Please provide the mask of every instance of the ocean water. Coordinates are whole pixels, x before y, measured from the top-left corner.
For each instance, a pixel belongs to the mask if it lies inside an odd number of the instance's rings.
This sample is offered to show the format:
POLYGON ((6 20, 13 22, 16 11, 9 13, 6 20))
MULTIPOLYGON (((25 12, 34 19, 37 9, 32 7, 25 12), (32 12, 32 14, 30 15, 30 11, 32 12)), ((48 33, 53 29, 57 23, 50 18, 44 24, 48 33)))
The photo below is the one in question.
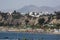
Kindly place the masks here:
POLYGON ((60 40, 60 35, 58 34, 48 34, 42 33, 44 34, 38 33, 25 33, 19 32, 21 33, 17 32, 0 32, 0 40, 60 40))

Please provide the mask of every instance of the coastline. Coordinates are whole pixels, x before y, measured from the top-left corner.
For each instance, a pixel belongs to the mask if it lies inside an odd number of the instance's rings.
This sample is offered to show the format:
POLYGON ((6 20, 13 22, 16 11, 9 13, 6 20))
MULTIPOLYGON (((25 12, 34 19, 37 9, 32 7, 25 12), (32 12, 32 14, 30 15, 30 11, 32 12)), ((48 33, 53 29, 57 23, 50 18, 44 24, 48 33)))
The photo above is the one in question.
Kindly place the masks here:
POLYGON ((11 28, 4 28, 0 27, 0 32, 12 32, 21 33, 19 32, 26 33, 31 33, 35 34, 33 33, 37 34, 35 33, 44 34, 60 34, 60 30, 59 32, 50 31, 46 31, 43 29, 23 29, 11 28))

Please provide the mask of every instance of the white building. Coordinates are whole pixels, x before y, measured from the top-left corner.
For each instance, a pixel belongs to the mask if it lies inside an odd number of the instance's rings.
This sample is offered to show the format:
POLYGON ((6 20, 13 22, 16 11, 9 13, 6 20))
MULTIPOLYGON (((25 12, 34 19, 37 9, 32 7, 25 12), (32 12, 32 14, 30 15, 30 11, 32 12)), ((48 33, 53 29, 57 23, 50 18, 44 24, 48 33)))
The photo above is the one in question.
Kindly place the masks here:
POLYGON ((10 16, 13 12, 9 12, 10 16))
POLYGON ((30 12, 29 15, 33 17, 38 17, 42 14, 41 13, 31 12, 30 12))
POLYGON ((47 15, 48 14, 52 14, 50 13, 46 11, 47 12, 42 12, 42 14, 47 15))

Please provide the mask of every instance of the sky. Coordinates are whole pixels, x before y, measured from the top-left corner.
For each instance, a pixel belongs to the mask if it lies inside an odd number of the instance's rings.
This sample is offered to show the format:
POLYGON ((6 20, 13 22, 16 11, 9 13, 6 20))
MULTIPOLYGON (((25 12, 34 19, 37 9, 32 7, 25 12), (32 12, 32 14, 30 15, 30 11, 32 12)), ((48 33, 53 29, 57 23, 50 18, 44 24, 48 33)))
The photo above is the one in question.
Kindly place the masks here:
POLYGON ((60 0, 0 0, 0 10, 13 9, 13 10, 22 8, 23 7, 29 5, 34 5, 39 7, 42 6, 46 6, 53 7, 60 6, 60 0))

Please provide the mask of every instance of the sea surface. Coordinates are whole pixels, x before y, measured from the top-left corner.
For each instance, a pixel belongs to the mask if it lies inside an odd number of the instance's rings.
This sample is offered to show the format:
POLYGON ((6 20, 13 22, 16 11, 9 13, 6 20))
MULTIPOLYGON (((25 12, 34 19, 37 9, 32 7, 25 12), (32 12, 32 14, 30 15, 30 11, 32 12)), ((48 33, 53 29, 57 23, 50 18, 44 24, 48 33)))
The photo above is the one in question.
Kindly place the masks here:
POLYGON ((17 32, 0 32, 0 40, 60 40, 60 35, 58 34, 48 34, 42 33, 44 34, 40 33, 29 33, 17 32))

